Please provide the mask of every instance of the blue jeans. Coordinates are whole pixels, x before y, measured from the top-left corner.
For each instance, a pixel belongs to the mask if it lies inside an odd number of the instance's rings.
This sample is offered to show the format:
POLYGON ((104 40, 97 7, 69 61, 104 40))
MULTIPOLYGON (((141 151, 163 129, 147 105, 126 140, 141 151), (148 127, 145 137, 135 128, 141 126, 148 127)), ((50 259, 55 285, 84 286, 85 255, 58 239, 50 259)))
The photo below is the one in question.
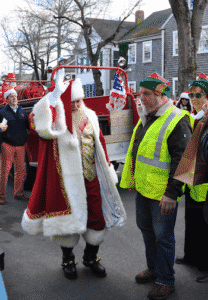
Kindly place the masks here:
POLYGON ((136 202, 136 217, 137 225, 142 232, 146 250, 146 255, 147 265, 149 270, 155 273, 156 277, 157 277, 156 282, 157 283, 169 286, 173 286, 175 281, 174 273, 175 273, 173 268, 175 256, 175 241, 174 230, 177 212, 178 204, 176 206, 175 210, 169 215, 161 215, 160 201, 154 200, 149 199, 143 196, 139 193, 137 193, 136 202))

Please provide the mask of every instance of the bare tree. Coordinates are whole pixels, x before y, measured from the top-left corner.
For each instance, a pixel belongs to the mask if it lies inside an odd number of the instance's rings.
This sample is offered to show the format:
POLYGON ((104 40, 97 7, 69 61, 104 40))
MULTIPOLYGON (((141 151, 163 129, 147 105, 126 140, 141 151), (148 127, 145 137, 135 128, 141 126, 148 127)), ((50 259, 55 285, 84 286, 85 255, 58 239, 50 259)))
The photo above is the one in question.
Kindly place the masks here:
POLYGON ((16 63, 21 62, 21 66, 34 69, 34 72, 36 79, 46 79, 46 66, 52 62, 56 61, 61 54, 61 51, 68 51, 64 53, 69 54, 76 41, 73 29, 74 25, 69 26, 68 20, 60 19, 54 19, 53 14, 62 15, 70 11, 74 16, 73 9, 71 4, 72 0, 49 0, 40 6, 36 3, 26 0, 25 1, 25 7, 18 7, 14 10, 13 14, 17 21, 17 29, 12 29, 8 26, 9 22, 9 18, 0 23, 4 32, 4 36, 6 43, 5 54, 9 57, 16 63))
MULTIPOLYGON (((91 36, 92 32, 92 25, 89 21, 89 16, 95 15, 99 16, 102 11, 106 11, 110 1, 108 0, 97 1, 91 0, 81 1, 83 0, 73 0, 74 4, 76 4, 76 7, 74 7, 74 15, 71 14, 67 16, 65 15, 55 15, 54 18, 57 19, 66 19, 70 23, 72 23, 76 25, 80 28, 85 40, 87 49, 87 54, 92 66, 97 66, 100 54, 101 48, 110 43, 114 40, 116 36, 119 32, 123 23, 133 12, 136 7, 138 7, 142 0, 137 1, 129 11, 125 15, 119 23, 117 28, 113 34, 104 40, 98 43, 97 48, 95 54, 93 51, 91 36)), ((95 84, 95 91, 97 96, 103 95, 102 83, 100 79, 102 73, 98 70, 94 69, 92 71, 95 84)))
POLYGON ((186 90, 190 81, 191 80, 196 78, 197 62, 197 55, 202 27, 202 22, 205 8, 207 4, 207 0, 193 0, 193 8, 190 12, 188 5, 187 0, 169 0, 172 10, 174 16, 177 24, 178 32, 178 47, 179 51, 178 58, 178 70, 179 94, 186 90))
POLYGON ((53 16, 55 15, 59 17, 59 16, 72 15, 76 20, 77 10, 72 0, 48 0, 44 2, 42 0, 39 6, 37 1, 36 5, 29 0, 25 0, 25 2, 29 8, 31 15, 37 19, 44 20, 50 27, 50 37, 56 40, 57 49, 57 58, 61 57, 61 52, 64 50, 70 52, 72 48, 75 44, 75 38, 77 35, 77 28, 75 28, 74 24, 70 24, 64 19, 59 18, 55 19, 53 16))
POLYGON ((5 54, 10 58, 16 63, 21 62, 22 65, 33 69, 37 80, 41 79, 45 79, 45 66, 49 64, 52 61, 51 54, 55 51, 56 45, 50 35, 50 29, 48 25, 44 19, 37 19, 28 12, 26 14, 25 12, 21 14, 21 20, 18 25, 17 31, 15 32, 8 27, 8 23, 5 19, 1 25, 3 29, 4 33, 4 37, 6 42, 6 47, 5 54), (40 77, 39 72, 41 75, 40 77))

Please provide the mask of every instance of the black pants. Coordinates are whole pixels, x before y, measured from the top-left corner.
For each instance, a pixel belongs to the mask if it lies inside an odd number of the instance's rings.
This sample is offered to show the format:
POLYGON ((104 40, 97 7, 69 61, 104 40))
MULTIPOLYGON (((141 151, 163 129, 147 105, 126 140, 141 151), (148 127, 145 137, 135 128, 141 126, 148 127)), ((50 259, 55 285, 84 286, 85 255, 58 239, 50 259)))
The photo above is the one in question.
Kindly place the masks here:
POLYGON ((204 219, 203 208, 205 202, 197 202, 193 200, 190 196, 190 191, 188 187, 186 187, 185 196, 185 235, 184 258, 186 262, 192 265, 197 267, 199 271, 208 271, 208 242, 207 244, 208 236, 208 225, 204 219))

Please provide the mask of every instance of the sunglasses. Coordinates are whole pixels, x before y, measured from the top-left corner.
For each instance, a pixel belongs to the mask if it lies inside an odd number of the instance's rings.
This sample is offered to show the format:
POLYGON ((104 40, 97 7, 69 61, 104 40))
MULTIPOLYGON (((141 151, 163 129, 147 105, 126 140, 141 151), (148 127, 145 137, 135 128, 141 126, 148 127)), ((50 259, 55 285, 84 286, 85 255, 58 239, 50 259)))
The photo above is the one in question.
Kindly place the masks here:
POLYGON ((191 99, 193 99, 195 96, 198 100, 199 99, 205 95, 204 93, 190 93, 188 94, 191 99))

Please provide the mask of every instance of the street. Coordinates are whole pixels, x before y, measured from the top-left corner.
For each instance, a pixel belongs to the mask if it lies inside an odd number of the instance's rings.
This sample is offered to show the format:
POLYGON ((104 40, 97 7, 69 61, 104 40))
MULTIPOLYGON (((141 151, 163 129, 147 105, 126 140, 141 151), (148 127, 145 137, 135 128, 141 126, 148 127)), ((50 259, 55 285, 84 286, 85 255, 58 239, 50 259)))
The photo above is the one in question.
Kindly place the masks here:
MULTIPOLYGON (((126 225, 119 229, 114 229, 108 232, 105 242, 101 246, 98 255, 102 258, 101 263, 105 266, 107 273, 107 278, 98 278, 94 276, 89 268, 84 267, 81 261, 85 244, 82 238, 74 251, 76 257, 78 274, 78 279, 73 281, 65 278, 62 273, 61 263, 62 261, 62 253, 59 246, 43 235, 31 236, 24 232, 21 227, 21 220, 23 212, 28 203, 14 200, 13 195, 13 180, 9 178, 7 197, 8 204, 0 207, 0 247, 4 250, 5 256, 5 268, 2 274, 9 300, 46 300, 50 299, 65 300, 140 300, 147 299, 147 295, 152 284, 137 284, 134 278, 136 274, 146 268, 146 263, 144 246, 141 231, 136 227, 135 214, 135 195, 119 188, 119 191, 126 210, 128 219, 126 225)), ((200 283, 195 282, 195 278, 198 274, 196 268, 187 266, 175 265, 176 279, 176 291, 167 299, 174 300, 195 300, 208 299, 208 282, 200 283)), ((176 237, 176 257, 183 257, 184 237, 184 198, 179 205, 177 220, 175 231, 176 237)), ((25 191, 28 196, 30 191, 25 191)))

